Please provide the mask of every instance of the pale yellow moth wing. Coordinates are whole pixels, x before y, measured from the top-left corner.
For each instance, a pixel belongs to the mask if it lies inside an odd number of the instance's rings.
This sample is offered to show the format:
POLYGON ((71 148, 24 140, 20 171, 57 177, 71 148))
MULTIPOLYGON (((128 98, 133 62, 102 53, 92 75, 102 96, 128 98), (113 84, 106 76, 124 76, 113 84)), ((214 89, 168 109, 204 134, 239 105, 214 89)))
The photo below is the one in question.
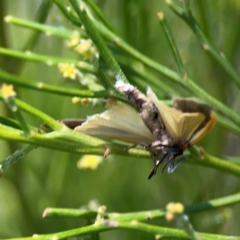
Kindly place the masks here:
POLYGON ((141 143, 150 143, 155 140, 153 136, 142 120, 139 114, 131 107, 125 104, 120 104, 114 106, 100 114, 96 114, 88 118, 87 121, 80 126, 76 127, 74 130, 90 135, 97 136, 107 137, 112 139, 119 140, 127 142, 136 144, 141 143))
POLYGON ((205 119, 205 115, 199 112, 191 113, 184 113, 180 111, 173 108, 169 107, 159 100, 150 88, 149 88, 147 92, 147 94, 150 100, 155 104, 159 111, 160 115, 161 118, 168 132, 174 139, 179 141, 182 145, 187 144, 188 144, 192 137, 193 137, 193 133, 196 131, 199 126, 205 119))
POLYGON ((215 125, 216 121, 215 114, 214 117, 213 121, 207 123, 204 128, 202 128, 193 135, 193 137, 192 137, 190 142, 189 145, 192 146, 194 145, 203 138, 214 125, 215 125))
POLYGON ((148 88, 147 91, 147 96, 155 105, 158 109, 160 114, 161 119, 163 122, 168 132, 174 139, 178 139, 179 133, 177 124, 176 120, 178 113, 175 109, 169 107, 159 100, 151 88, 148 88))
POLYGON ((209 132, 211 128, 215 125, 216 121, 216 117, 214 113, 209 106, 208 106, 204 104, 198 103, 190 99, 174 99, 173 101, 173 105, 175 109, 180 111, 184 114, 182 115, 184 124, 179 125, 183 126, 182 133, 182 139, 181 141, 183 145, 187 145, 189 146, 184 146, 187 148, 194 145, 195 144, 209 132))
POLYGON ((181 115, 177 120, 178 128, 179 128, 178 131, 180 141, 183 145, 188 144, 191 142, 195 134, 195 132, 203 121, 205 120, 206 116, 203 114, 198 112, 196 113, 181 113, 180 111, 181 115))
POLYGON ((205 122, 203 126, 194 133, 190 141, 189 145, 192 146, 194 145, 204 137, 210 130, 215 124, 216 122, 216 117, 214 113, 215 112, 211 112, 210 118, 209 118, 207 122, 205 122))

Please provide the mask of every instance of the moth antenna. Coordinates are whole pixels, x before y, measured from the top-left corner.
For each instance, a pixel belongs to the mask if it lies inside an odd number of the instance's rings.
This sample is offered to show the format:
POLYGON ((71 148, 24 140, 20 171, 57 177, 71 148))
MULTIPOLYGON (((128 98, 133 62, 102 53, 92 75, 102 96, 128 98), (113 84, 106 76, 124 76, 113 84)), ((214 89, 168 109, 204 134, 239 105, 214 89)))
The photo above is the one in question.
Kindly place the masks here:
POLYGON ((151 155, 155 158, 153 158, 154 163, 154 167, 151 171, 148 177, 149 181, 152 177, 152 176, 156 174, 157 173, 157 169, 159 165, 163 162, 168 155, 170 153, 166 152, 168 153, 164 154, 162 158, 158 161, 156 161, 156 154, 151 155))
POLYGON ((132 148, 134 148, 138 146, 139 145, 141 144, 138 143, 134 143, 136 144, 133 144, 124 148, 125 151, 127 151, 131 149, 132 148))

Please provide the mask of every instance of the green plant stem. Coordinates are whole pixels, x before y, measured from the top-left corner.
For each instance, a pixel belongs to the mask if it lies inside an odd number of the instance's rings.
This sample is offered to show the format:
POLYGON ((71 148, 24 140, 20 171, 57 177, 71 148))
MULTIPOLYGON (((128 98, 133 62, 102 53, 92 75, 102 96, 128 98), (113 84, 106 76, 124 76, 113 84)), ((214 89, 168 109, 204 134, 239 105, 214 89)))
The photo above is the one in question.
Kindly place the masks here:
POLYGON ((183 5, 186 13, 190 13, 191 9, 190 11, 190 0, 183 0, 183 5))
MULTIPOLYGON (((75 140, 75 142, 84 144, 86 143, 90 145, 95 146, 102 144, 106 144, 106 142, 97 138, 92 137, 87 135, 76 132, 73 131, 69 129, 64 125, 49 116, 41 111, 22 101, 18 99, 15 99, 15 102, 18 107, 25 112, 37 118, 38 118, 52 129, 57 131, 58 129, 58 132, 53 132, 46 134, 42 135, 37 133, 31 132, 31 138, 34 138, 40 140, 44 140, 44 136, 46 136, 46 139, 63 138, 70 139, 73 143, 75 140)), ((28 138, 27 138, 26 140, 32 140, 28 138)), ((19 135, 19 132, 15 132, 18 133, 19 135)), ((24 140, 23 137, 22 140, 24 140)))
MULTIPOLYGON (((72 36, 73 32, 63 27, 57 27, 51 26, 44 24, 39 23, 28 20, 23 19, 13 16, 9 15, 4 18, 5 22, 13 24, 17 26, 39 31, 43 32, 47 35, 45 36, 54 36, 59 37, 63 39, 68 39, 72 36)), ((84 30, 80 29, 78 29, 79 34, 80 32, 80 37, 86 38, 87 36, 86 32, 84 30)))
MULTIPOLYGON (((35 18, 35 21, 44 22, 46 19, 53 3, 51 1, 47 0, 43 0, 40 5, 38 9, 38 11, 35 18)), ((14 73, 18 73, 23 66, 25 62, 20 58, 21 59, 16 59, 6 58, 9 59, 5 62, 9 63, 4 67, 2 64, 1 66, 6 70, 11 70, 12 74, 14 70, 14 73), (11 67, 14 66, 14 68, 11 67)), ((29 50, 33 49, 35 45, 36 45, 39 38, 39 32, 35 32, 31 34, 31 35, 27 40, 22 49, 22 51, 29 50)), ((1 45, 0 43, 0 46, 6 47, 5 45, 1 45)))
MULTIPOLYGON (((72 31, 66 30, 68 29, 54 27, 43 24, 36 23, 28 20, 24 20, 13 16, 7 16, 6 18, 5 16, 5 21, 21 27, 27 28, 44 32, 49 36, 55 36, 60 37, 64 39, 68 39, 72 36, 72 31)), ((166 94, 170 94, 170 93, 175 96, 178 94, 171 87, 167 86, 164 81, 157 77, 145 68, 142 64, 137 61, 132 59, 130 63, 129 58, 123 58, 119 56, 116 58, 123 64, 127 67, 131 68, 133 71, 145 79, 150 83, 156 85, 159 87, 159 80, 161 83, 161 88, 166 94), (125 62, 129 62, 127 65, 125 62), (140 64, 141 66, 138 65, 140 64)), ((86 33, 80 29, 79 29, 81 36, 86 37, 86 33)))
MULTIPOLYGON (((0 24, 0 33, 1 31, 0 38, 0 46, 5 46, 6 48, 7 44, 7 40, 5 34, 5 26, 3 21, 1 21, 0 24)), ((0 16, 2 20, 5 14, 6 5, 7 3, 3 1, 1 1, 0 4, 0 16)))
POLYGON ((35 145, 59 150, 63 151, 79 153, 85 154, 87 153, 91 154, 104 155, 104 144, 105 142, 98 139, 92 138, 86 135, 75 133, 70 134, 67 132, 53 132, 45 134, 39 134, 32 131, 30 136, 24 136, 24 132, 19 130, 13 130, 12 128, 0 126, 0 138, 4 139, 27 143, 35 145), (92 147, 89 147, 85 144, 88 144, 92 147))
MULTIPOLYGON (((120 100, 128 104, 129 104, 129 101, 128 101, 123 93, 118 91, 114 86, 111 81, 102 69, 100 68, 98 72, 96 74, 99 80, 101 80, 102 83, 105 88, 108 92, 108 94, 109 96, 120 100)), ((105 98, 107 96, 106 94, 105 98)))
MULTIPOLYGON (((67 29, 54 27, 43 24, 36 23, 28 20, 24 20, 13 16, 7 16, 6 18, 5 16, 5 21, 21 27, 27 28, 44 32, 49 36, 55 36, 60 37, 64 39, 68 39, 72 36, 72 32, 67 29)), ((161 83, 161 88, 166 94, 170 94, 170 93, 176 96, 178 94, 171 87, 167 86, 164 81, 157 77, 149 71, 139 62, 133 59, 130 62, 129 61, 129 58, 122 58, 121 56, 117 56, 117 59, 123 64, 127 67, 131 68, 137 74, 145 79, 150 83, 156 85, 159 87, 159 80, 161 83), (128 62, 130 63, 126 64, 126 62, 128 62), (138 65, 140 64, 141 66, 138 65)), ((81 36, 86 37, 86 33, 80 29, 79 29, 81 36)))
POLYGON ((13 128, 20 129, 21 131, 21 126, 19 122, 16 120, 15 119, 2 117, 0 115, 0 124, 8 126, 13 128))
POLYGON ((239 75, 232 66, 228 59, 224 57, 214 49, 203 32, 195 19, 192 15, 191 11, 185 11, 180 7, 176 5, 173 1, 169 0, 166 1, 170 8, 181 18, 185 21, 192 30, 202 44, 204 50, 222 67, 229 75, 236 85, 240 88, 240 77, 239 75))
POLYGON ((237 164, 231 164, 233 163, 226 160, 223 160, 216 157, 212 156, 204 151, 201 147, 200 149, 200 154, 201 154, 200 158, 193 155, 192 155, 189 157, 187 157, 187 161, 186 162, 190 164, 195 164, 205 166, 207 166, 211 168, 216 169, 216 168, 227 173, 229 173, 236 176, 236 177, 240 178, 240 166, 237 164))
POLYGON ((23 158, 30 152, 36 148, 36 146, 34 145, 27 145, 21 149, 16 151, 1 162, 0 163, 0 172, 2 172, 6 170, 6 169, 10 167, 14 164, 18 162, 19 160, 23 158))
POLYGON ((175 96, 179 95, 179 92, 178 92, 167 84, 161 77, 157 76, 150 71, 139 61, 134 59, 130 56, 127 57, 121 54, 117 55, 116 54, 116 59, 120 62, 122 66, 132 72, 136 75, 144 79, 145 84, 144 89, 145 92, 146 88, 146 84, 150 85, 151 87, 155 87, 157 93, 158 90, 162 91, 167 95, 175 96))
MULTIPOLYGON (((135 156, 139 158, 150 158, 150 154, 144 150, 138 149, 130 149, 127 153, 122 145, 112 144, 104 141, 97 138, 82 134, 69 130, 66 128, 62 131, 53 132, 45 134, 40 134, 33 132, 31 132, 30 136, 25 136, 23 131, 0 125, 0 138, 5 139, 22 142, 44 147, 51 148, 63 151, 79 153, 85 154, 89 154, 104 155, 106 148, 111 148, 111 154, 123 155, 128 156, 135 156)), ((199 158, 191 155, 186 162, 192 164, 196 164, 209 167, 240 177, 240 166, 237 164, 223 160, 213 157, 208 154, 204 153, 204 157, 199 160, 199 158)), ((47 119, 44 115, 41 119, 47 119)), ((61 128, 65 126, 60 125, 61 128)), ((55 123, 59 124, 58 122, 55 123)))
POLYGON ((102 70, 101 67, 98 72, 96 74, 97 77, 100 81, 104 88, 105 89, 109 91, 110 90, 109 88, 112 84, 111 80, 106 75, 102 70))
POLYGON ((0 125, 0 138, 15 141, 32 144, 32 145, 55 149, 62 151, 72 152, 84 154, 94 154, 103 156, 107 148, 110 148, 112 154, 125 155, 129 155, 140 157, 150 157, 150 155, 147 151, 139 149, 131 149, 128 151, 124 151, 124 146, 115 144, 112 144, 94 137, 76 132, 69 129, 56 121, 45 115, 40 111, 33 108, 29 110, 28 105, 25 106, 17 102, 17 105, 23 110, 27 110, 26 112, 33 110, 34 111, 33 116, 37 116, 41 119, 45 119, 48 124, 60 131, 56 131, 44 134, 40 134, 33 131, 31 131, 30 135, 25 135, 23 131, 13 128, 2 125, 0 125))
MULTIPOLYGON (((73 132, 71 134, 66 132, 54 132, 46 134, 40 134, 32 132, 30 136, 24 136, 23 131, 17 130, 13 130, 12 128, 0 126, 0 138, 3 139, 12 140, 25 143, 28 143, 35 146, 32 150, 37 146, 40 146, 48 148, 67 152, 71 152, 83 154, 93 154, 103 156, 107 148, 111 149, 111 154, 140 157, 150 157, 148 152, 138 149, 132 149, 128 151, 124 151, 124 146, 120 145, 112 144, 107 143, 101 140, 81 134, 73 132)), ((6 168, 15 163, 18 159, 16 154, 12 157, 8 158, 1 162, 1 165, 5 166, 3 170, 6 170, 6 168), (13 161, 10 165, 9 159, 13 161)), ((26 152, 27 154, 30 150, 26 152)))
POLYGON ((125 222, 116 222, 106 221, 106 223, 114 228, 118 228, 132 230, 136 230, 146 232, 153 234, 157 236, 161 236, 161 238, 165 238, 184 239, 192 239, 185 231, 181 230, 168 228, 164 227, 156 226, 138 222, 137 221, 125 222))
POLYGON ((114 27, 110 21, 106 17, 103 13, 98 7, 95 3, 94 1, 90 0, 84 0, 91 8, 95 14, 96 14, 100 21, 104 23, 107 28, 113 32, 115 32, 116 31, 114 27))
POLYGON ((57 65, 60 63, 71 63, 81 70, 89 71, 90 72, 94 72, 96 71, 92 65, 86 62, 72 59, 57 58, 57 57, 42 55, 27 51, 28 52, 23 52, 15 50, 8 49, 2 48, 0 46, 0 54, 6 55, 17 58, 21 58, 21 59, 30 61, 41 62, 51 66, 53 65, 57 65))
POLYGON ((107 46, 98 32, 94 25, 88 17, 86 12, 84 8, 80 9, 78 4, 76 0, 69 0, 69 1, 73 7, 84 26, 86 30, 86 31, 97 47, 99 51, 100 55, 105 61, 114 74, 116 79, 114 80, 122 80, 122 81, 127 83, 128 82, 126 77, 122 71, 119 65, 111 53, 107 46))
POLYGON ((221 126, 230 131, 239 135, 240 135, 240 129, 237 125, 233 123, 228 119, 219 114, 216 114, 217 118, 217 123, 221 126))
MULTIPOLYGON (((240 193, 229 195, 228 196, 215 199, 207 201, 208 202, 197 203, 185 206, 184 214, 191 214, 199 212, 207 211, 212 210, 216 210, 224 207, 231 206, 240 202, 240 193)), ((126 213, 105 213, 105 219, 120 221, 129 221, 133 220, 142 221, 147 221, 155 219, 163 218, 166 214, 166 210, 162 209, 155 210, 151 210, 138 212, 126 213)), ((87 218, 94 219, 97 215, 97 211, 84 210, 78 209, 70 209, 52 208, 48 208, 44 210, 43 216, 44 218, 53 217, 70 217, 87 218)))
POLYGON ((166 19, 165 21, 164 14, 161 12, 158 13, 158 18, 160 22, 170 46, 171 50, 178 68, 179 72, 182 76, 184 76, 185 70, 184 66, 179 53, 175 42, 170 29, 169 24, 168 26, 166 19))
MULTIPOLYGON (((17 26, 18 26, 34 30, 45 32, 46 35, 49 36, 56 36, 64 39, 68 39, 71 37, 72 33, 73 32, 65 28, 59 28, 46 25, 31 21, 18 18, 14 16, 9 15, 4 18, 5 22, 13 24, 17 26)), ((79 32, 80 30, 81 35, 85 33, 80 29, 79 32)), ((26 49, 28 49, 27 47, 26 49)))
POLYGON ((64 125, 61 124, 54 119, 49 116, 41 111, 26 103, 18 99, 16 99, 16 104, 20 109, 29 114, 39 119, 43 122, 47 124, 51 129, 56 130, 62 130, 64 127, 65 129, 64 125))
POLYGON ((111 97, 110 93, 109 92, 104 90, 95 92, 90 90, 83 90, 79 89, 67 88, 67 92, 65 88, 48 84, 41 82, 33 82, 29 79, 25 79, 8 73, 0 69, 0 78, 2 82, 14 84, 14 85, 38 91, 47 92, 57 94, 63 96, 67 96, 76 97, 74 96, 81 97, 85 97, 98 98, 111 97))
POLYGON ((17 120, 18 120, 20 124, 22 129, 24 130, 24 134, 30 134, 30 130, 20 111, 15 102, 15 97, 11 96, 10 96, 6 98, 3 98, 4 102, 8 105, 9 108, 12 112, 17 120))
MULTIPOLYGON (((151 225, 134 221, 128 222, 104 221, 99 224, 95 224, 80 228, 65 231, 56 233, 41 235, 34 235, 33 237, 19 238, 14 238, 11 240, 28 240, 33 239, 42 240, 46 240, 59 239, 57 240, 72 238, 72 237, 83 236, 98 232, 98 233, 115 229, 119 229, 135 230, 147 232, 156 235, 160 236, 164 238, 185 239, 192 239, 185 231, 169 228, 151 225)), ((202 233, 198 233, 201 240, 229 240, 229 236, 218 235, 212 234, 202 233)), ((239 239, 239 237, 230 236, 232 240, 239 239)))
POLYGON ((184 229, 186 233, 190 236, 192 240, 201 240, 199 235, 194 229, 190 221, 188 216, 184 214, 178 214, 180 215, 176 216, 176 222, 177 220, 178 224, 182 224, 180 225, 182 229, 184 229))
POLYGON ((15 117, 19 122, 21 126, 25 133, 26 134, 30 134, 30 130, 27 123, 26 122, 18 108, 17 109, 17 110, 13 112, 13 113, 15 117))
POLYGON ((80 209, 74 209, 56 208, 46 208, 43 213, 42 217, 44 218, 55 217, 74 217, 92 219, 96 218, 97 214, 97 211, 86 210, 80 209))
POLYGON ((74 15, 69 11, 67 9, 63 4, 61 0, 52 0, 58 7, 66 18, 71 21, 71 22, 77 26, 79 26, 79 28, 82 24, 80 19, 76 18, 76 16, 74 15))
POLYGON ((228 196, 215 199, 207 201, 207 202, 193 204, 191 205, 187 205, 185 208, 185 213, 190 213, 201 212, 205 211, 212 210, 228 206, 231 206, 240 202, 240 193, 238 193, 236 194, 228 195, 228 196))
MULTIPOLYGON (((34 20, 34 21, 42 23, 44 23, 47 18, 53 4, 53 2, 48 0, 43 0, 41 3, 40 7, 39 5, 38 11, 34 20)), ((23 51, 31 49, 33 49, 36 44, 37 44, 39 37, 39 32, 34 32, 30 37, 26 43, 23 49, 23 51)))
POLYGON ((122 39, 118 36, 110 31, 103 25, 94 19, 94 24, 99 31, 102 35, 106 39, 110 41, 117 46, 121 48, 133 57, 133 58, 138 60, 143 63, 147 66, 153 69, 167 77, 174 82, 182 86, 185 86, 184 83, 179 75, 173 71, 158 63, 139 52, 135 49, 129 45, 122 39))

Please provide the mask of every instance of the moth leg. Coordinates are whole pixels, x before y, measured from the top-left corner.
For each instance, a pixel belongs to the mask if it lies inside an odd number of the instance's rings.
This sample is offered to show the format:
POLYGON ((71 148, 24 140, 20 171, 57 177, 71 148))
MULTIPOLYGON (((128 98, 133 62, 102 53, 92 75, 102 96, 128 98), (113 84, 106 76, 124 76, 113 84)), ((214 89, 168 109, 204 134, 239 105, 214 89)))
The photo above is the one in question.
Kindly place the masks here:
POLYGON ((154 163, 154 167, 151 171, 148 177, 148 179, 151 179, 153 175, 155 175, 157 173, 157 169, 160 164, 167 158, 169 153, 168 152, 163 155, 163 156, 160 160, 156 161, 156 154, 151 155, 155 157, 155 158, 153 158, 154 163))
POLYGON ((153 162, 154 166, 152 170, 154 176, 156 174, 157 170, 157 165, 158 161, 157 163, 156 158, 157 156, 154 152, 151 157, 152 157, 153 162))
POLYGON ((136 144, 133 144, 124 148, 125 151, 127 151, 131 149, 132 148, 134 148, 138 146, 139 145, 141 144, 138 143, 134 143, 136 144))
POLYGON ((126 149, 126 151, 132 148, 134 148, 138 146, 140 146, 145 147, 143 148, 148 150, 146 144, 144 143, 138 142, 140 143, 136 143, 124 148, 125 151, 126 149))

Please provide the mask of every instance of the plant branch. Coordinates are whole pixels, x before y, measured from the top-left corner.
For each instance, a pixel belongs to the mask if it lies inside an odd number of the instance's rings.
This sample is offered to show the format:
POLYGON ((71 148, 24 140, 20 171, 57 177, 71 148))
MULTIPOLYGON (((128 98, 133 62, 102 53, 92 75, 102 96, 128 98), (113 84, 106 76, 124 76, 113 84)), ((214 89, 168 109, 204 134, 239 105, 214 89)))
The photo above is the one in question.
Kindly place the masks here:
MULTIPOLYGON (((19 18, 14 16, 9 15, 4 18, 5 22, 13 24, 17 26, 18 26, 34 30, 45 32, 46 35, 49 36, 56 36, 64 39, 68 39, 71 37, 72 33, 73 32, 63 27, 59 28, 51 26, 50 26, 36 22, 31 21, 19 18)), ((79 32, 80 30, 81 36, 85 32, 80 29, 79 32)))
POLYGON ((187 161, 186 162, 190 164, 195 164, 209 167, 215 169, 217 169, 224 172, 229 173, 236 176, 236 177, 240 178, 240 165, 236 164, 234 164, 231 162, 226 160, 220 159, 211 155, 207 153, 206 153, 204 149, 200 147, 199 149, 200 155, 198 156, 191 154, 191 156, 187 157, 187 161))
MULTIPOLYGON (((240 193, 229 195, 228 196, 214 199, 205 202, 192 204, 184 207, 185 209, 184 214, 193 214, 198 212, 215 210, 236 204, 240 203, 240 193)), ((165 217, 166 213, 166 209, 159 209, 155 210, 152 210, 136 212, 128 213, 105 213, 105 219, 120 221, 124 221, 124 222, 133 220, 142 221, 147 221, 161 218, 165 217)), ((43 215, 44 218, 59 217, 74 217, 81 218, 94 219, 97 215, 97 211, 77 209, 52 208, 51 208, 45 208, 43 215)))
POLYGON ((109 20, 98 7, 95 3, 94 1, 90 0, 84 0, 91 8, 95 14, 96 14, 100 21, 102 21, 108 29, 109 29, 113 32, 115 32, 116 31, 114 27, 110 21, 109 20))
MULTIPOLYGON (((136 222, 138 221, 124 222, 115 221, 107 220, 103 220, 96 224, 90 225, 85 227, 74 229, 56 233, 41 235, 34 235, 33 237, 19 238, 15 238, 11 240, 29 240, 31 239, 44 240, 59 239, 57 240, 72 238, 72 237, 88 235, 94 233, 98 233, 115 229, 119 229, 135 230, 147 232, 155 235, 160 236, 163 238, 186 239, 193 239, 185 231, 176 229, 157 226, 136 222)), ((230 236, 217 235, 213 234, 201 233, 197 233, 201 239, 208 240, 218 239, 219 240, 228 240, 230 236)), ((237 237, 231 236, 231 240, 240 239, 237 237)))
POLYGON ((179 53, 175 42, 173 37, 169 26, 166 20, 165 20, 163 12, 159 12, 157 15, 165 34, 168 41, 173 55, 178 68, 179 72, 183 77, 185 73, 185 69, 179 53))
POLYGON ((86 31, 94 43, 97 47, 99 51, 100 55, 105 61, 114 74, 116 79, 114 80, 121 80, 124 82, 128 82, 126 77, 122 71, 119 65, 113 56, 105 43, 99 33, 94 24, 89 18, 83 6, 80 9, 78 4, 76 0, 69 0, 69 1, 73 7, 84 26, 86 30, 86 31))
POLYGON ((202 44, 203 48, 220 66, 226 71, 237 86, 239 89, 240 87, 240 77, 226 57, 222 54, 221 54, 214 49, 201 29, 196 20, 193 16, 190 10, 189 11, 185 11, 180 7, 176 5, 173 1, 169 0, 166 1, 168 5, 179 17, 185 21, 192 30, 202 44))
POLYGON ((95 91, 88 90, 84 90, 72 88, 65 88, 48 84, 41 82, 34 82, 29 79, 25 79, 8 73, 0 69, 0 78, 2 82, 10 83, 18 86, 39 91, 52 93, 57 94, 63 96, 79 97, 83 97, 100 98, 111 97, 111 96, 109 92, 104 90, 93 92, 95 91))
POLYGON ((96 71, 94 67, 90 64, 86 62, 73 59, 69 59, 59 58, 51 56, 42 55, 34 53, 29 51, 23 52, 20 51, 3 48, 0 47, 0 54, 7 55, 12 57, 24 59, 25 60, 39 62, 44 63, 51 66, 53 65, 57 65, 60 63, 72 63, 78 68, 81 70, 89 71, 90 72, 94 72, 96 71))
MULTIPOLYGON (((41 3, 40 7, 39 7, 38 11, 34 20, 37 22, 44 23, 47 18, 53 4, 53 2, 48 0, 43 0, 41 3)), ((39 32, 34 32, 30 37, 23 48, 23 51, 31 49, 35 46, 39 38, 39 32)))

